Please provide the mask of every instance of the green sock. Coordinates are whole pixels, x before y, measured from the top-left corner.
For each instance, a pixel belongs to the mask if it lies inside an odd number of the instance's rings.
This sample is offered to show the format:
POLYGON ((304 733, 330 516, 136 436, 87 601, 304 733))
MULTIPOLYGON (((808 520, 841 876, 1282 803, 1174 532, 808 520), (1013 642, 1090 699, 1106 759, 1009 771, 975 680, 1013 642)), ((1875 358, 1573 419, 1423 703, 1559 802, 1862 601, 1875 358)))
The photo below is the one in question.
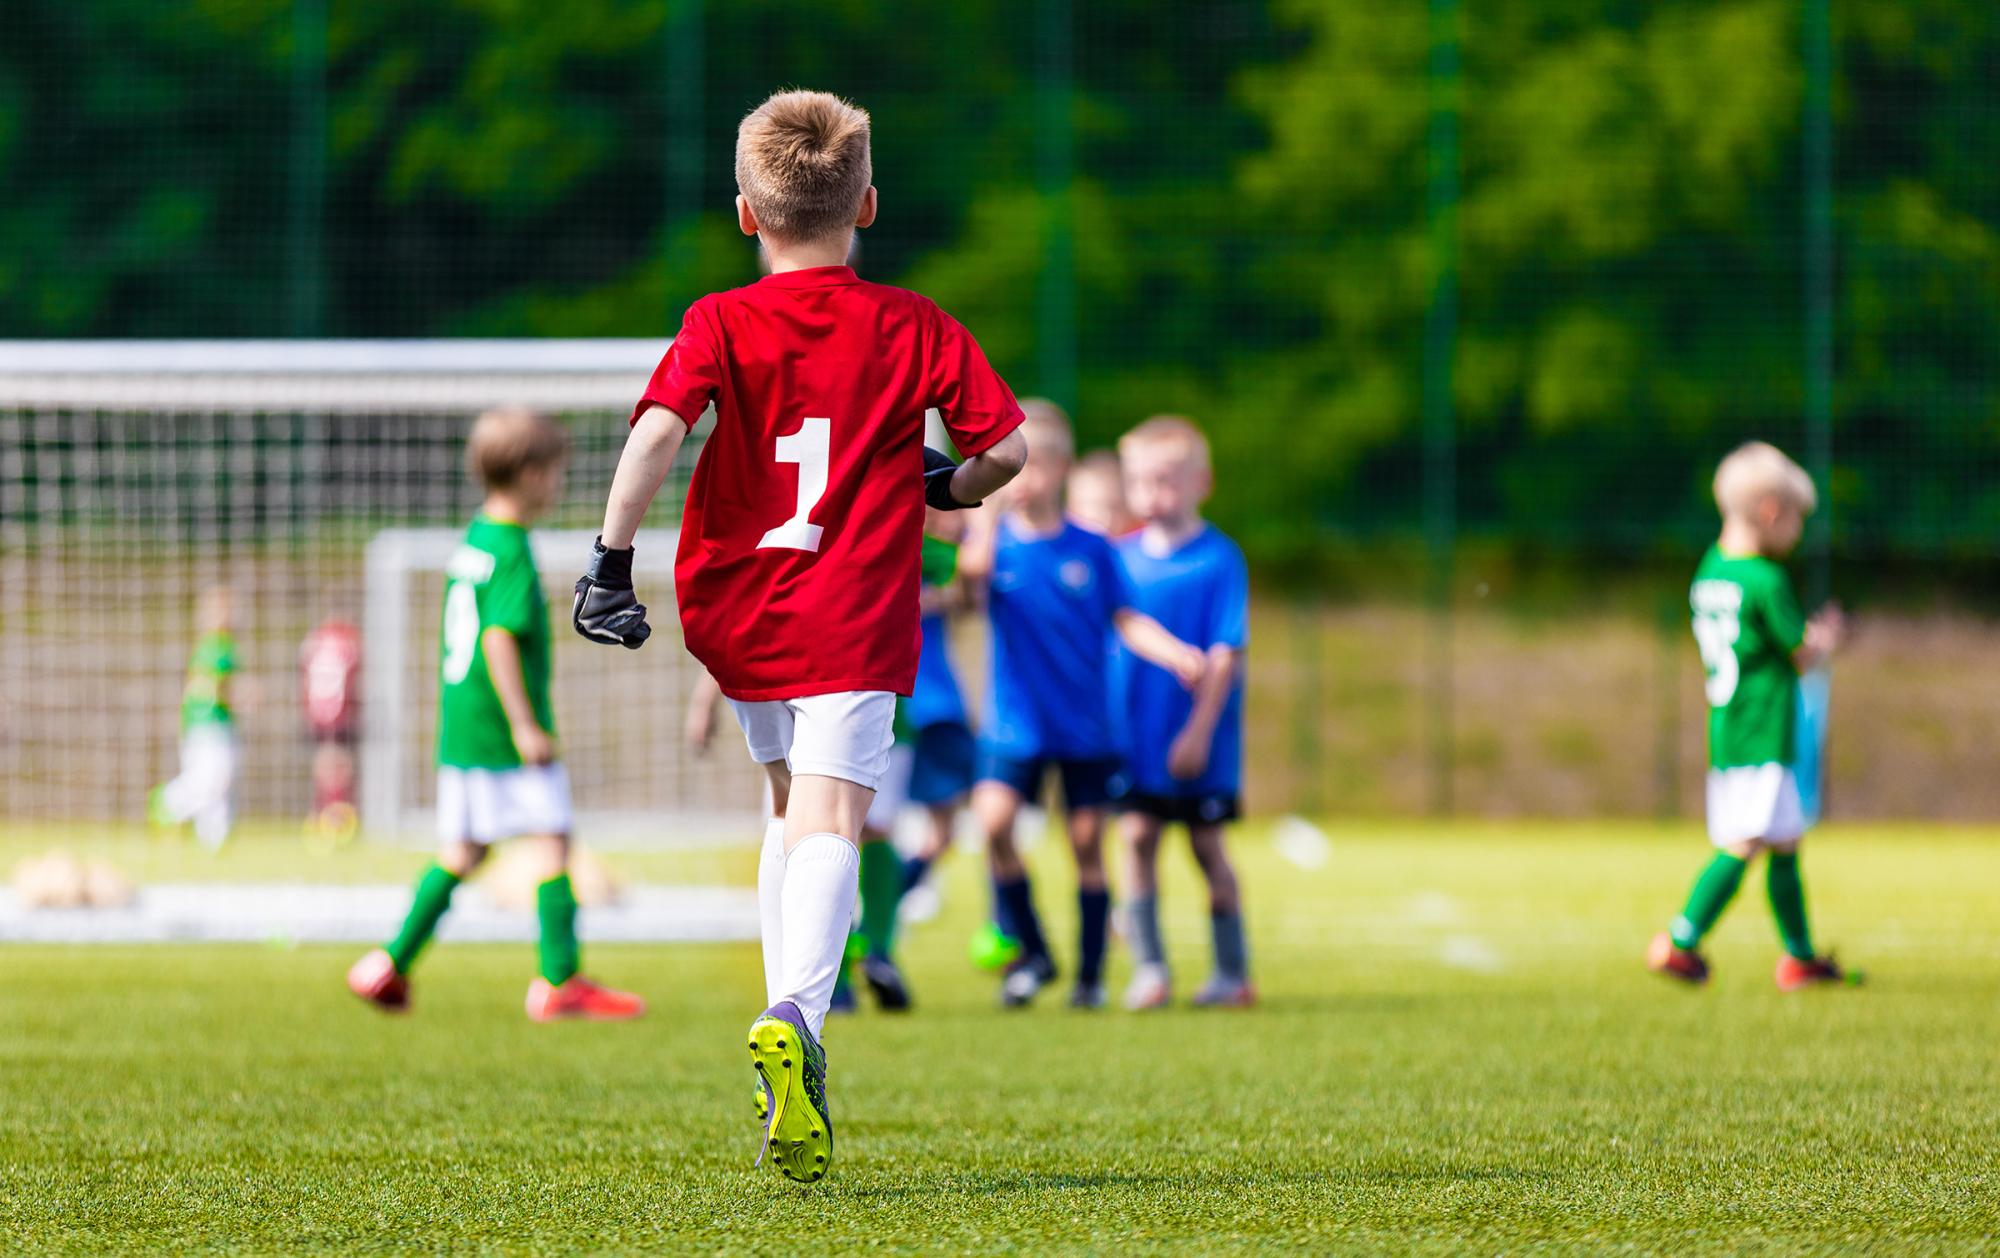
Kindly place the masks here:
POLYGON ((1792 957, 1802 960, 1812 960, 1816 955, 1810 937, 1797 852, 1771 852, 1767 859, 1767 890, 1770 903, 1784 948, 1792 957))
POLYGON ((421 876, 415 888, 412 904, 398 933, 385 947, 399 973, 407 973, 417 956, 433 934, 438 923, 448 908, 454 891, 461 879, 457 876, 434 862, 421 876))
POLYGON ((1712 927, 1738 890, 1746 868, 1746 862, 1726 852, 1718 852, 1697 879, 1681 914, 1670 924, 1670 933, 1677 947, 1693 949, 1712 927))
POLYGON ((538 959, 540 976, 552 984, 560 985, 576 974, 579 967, 579 946, 575 928, 577 905, 570 878, 566 872, 542 883, 537 887, 537 912, 539 924, 538 959))
POLYGON ((868 955, 887 958, 892 955, 903 883, 903 871, 901 861, 892 844, 885 840, 860 844, 859 871, 861 913, 859 930, 866 943, 868 955))

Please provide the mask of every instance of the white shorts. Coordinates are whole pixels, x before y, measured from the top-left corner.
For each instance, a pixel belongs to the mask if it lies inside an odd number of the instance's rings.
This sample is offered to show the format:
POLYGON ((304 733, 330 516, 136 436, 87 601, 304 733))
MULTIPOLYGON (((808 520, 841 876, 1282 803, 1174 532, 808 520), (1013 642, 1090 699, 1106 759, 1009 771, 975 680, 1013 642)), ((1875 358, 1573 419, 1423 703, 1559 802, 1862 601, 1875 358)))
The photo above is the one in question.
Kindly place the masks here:
POLYGON ((897 696, 888 691, 849 691, 791 699, 750 702, 729 700, 745 735, 751 756, 759 765, 785 761, 793 775, 827 776, 848 781, 875 790, 887 771, 897 696))
POLYGON ((865 824, 871 830, 885 835, 893 833, 897 819, 909 801, 909 793, 916 757, 916 746, 912 743, 895 743, 890 749, 887 768, 876 789, 876 793, 867 814, 865 824))
POLYGON ((437 829, 441 842, 469 841, 484 844, 524 835, 570 835, 573 822, 569 781, 562 763, 502 769, 439 767, 437 783, 437 829))
POLYGON ((1781 763, 1710 770, 1706 780, 1706 807, 1709 835, 1714 846, 1726 848, 1753 839, 1790 844, 1803 836, 1806 827, 1797 782, 1791 769, 1781 763))

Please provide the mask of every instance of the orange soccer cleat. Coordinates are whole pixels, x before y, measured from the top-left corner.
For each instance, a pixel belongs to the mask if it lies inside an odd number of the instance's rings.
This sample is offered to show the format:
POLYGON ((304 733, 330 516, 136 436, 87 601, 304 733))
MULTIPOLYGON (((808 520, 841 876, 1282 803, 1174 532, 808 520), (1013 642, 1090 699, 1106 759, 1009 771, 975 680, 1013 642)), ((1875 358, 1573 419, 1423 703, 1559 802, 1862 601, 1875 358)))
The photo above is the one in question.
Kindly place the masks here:
POLYGON ((578 974, 558 986, 538 977, 529 986, 525 1004, 527 1015, 535 1022, 550 1022, 570 1018, 598 1021, 631 1020, 645 1013, 645 1001, 637 995, 603 987, 578 974))
POLYGON ((409 1006, 410 990, 407 977, 398 971, 388 953, 380 948, 363 955, 347 972, 347 985, 353 994, 385 1011, 397 1013, 406 1012, 409 1006))
POLYGON ((1692 984, 1704 984, 1709 976, 1708 965, 1695 950, 1679 948, 1668 933, 1663 931, 1655 936, 1649 946, 1646 961, 1648 969, 1656 973, 1692 984))
POLYGON ((1830 955, 1803 960, 1787 955, 1781 957, 1777 963, 1774 977, 1777 988, 1782 992, 1789 992, 1824 983, 1838 984, 1849 980, 1849 976, 1830 955))

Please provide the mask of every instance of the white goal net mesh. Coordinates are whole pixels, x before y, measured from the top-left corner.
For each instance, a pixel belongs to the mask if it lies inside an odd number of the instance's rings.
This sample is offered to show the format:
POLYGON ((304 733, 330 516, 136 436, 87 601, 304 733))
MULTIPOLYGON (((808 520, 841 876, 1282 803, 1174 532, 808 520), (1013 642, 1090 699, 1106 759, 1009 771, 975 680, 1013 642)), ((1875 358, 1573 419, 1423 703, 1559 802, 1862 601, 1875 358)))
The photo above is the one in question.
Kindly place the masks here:
POLYGON ((231 591, 240 668, 235 696, 242 752, 235 801, 246 824, 295 822, 313 806, 312 746, 301 706, 300 644, 317 625, 349 621, 363 636, 358 792, 367 826, 377 837, 428 837, 442 548, 447 552, 480 498, 464 471, 463 440, 473 415, 494 404, 529 404, 559 413, 573 440, 565 498, 545 522, 537 554, 555 615, 557 724, 578 797, 579 827, 591 840, 708 838, 725 826, 740 834, 758 799, 755 772, 727 740, 700 762, 683 748, 683 707, 700 671, 680 646, 673 614, 669 556, 680 485, 664 490, 640 551, 657 634, 642 652, 609 651, 578 639, 561 623, 627 431, 625 419, 661 349, 655 341, 532 342, 11 343, 0 345, 0 818, 55 825, 142 822, 149 789, 175 772, 179 708, 202 592, 221 585, 231 591))

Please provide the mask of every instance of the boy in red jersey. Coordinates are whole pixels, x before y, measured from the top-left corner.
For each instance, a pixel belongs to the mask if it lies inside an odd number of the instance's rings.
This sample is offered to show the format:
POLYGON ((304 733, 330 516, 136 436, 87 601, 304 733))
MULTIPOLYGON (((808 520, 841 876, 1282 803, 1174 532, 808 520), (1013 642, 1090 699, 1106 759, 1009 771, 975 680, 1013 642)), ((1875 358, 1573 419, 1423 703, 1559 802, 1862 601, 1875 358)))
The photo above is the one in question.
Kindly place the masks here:
POLYGON ((789 1178, 809 1182, 822 1178, 833 1154, 820 1037, 857 897, 857 838, 891 749, 895 696, 911 693, 919 654, 919 558, 924 506, 971 507, 1012 478, 1026 459, 1019 406, 966 330, 921 295, 860 280, 847 265, 855 230, 875 220, 867 114, 830 94, 786 91, 768 99, 741 122, 736 151, 739 227, 758 238, 767 274, 755 284, 697 300, 636 407, 588 574, 578 583, 573 622, 587 638, 637 649, 650 631, 630 585, 632 538, 690 427, 713 401, 718 420, 698 459, 684 509, 675 584, 685 641, 734 707, 754 758, 769 770, 773 800, 757 882, 769 1009, 751 1025, 749 1047, 764 1095, 765 1149, 789 1178), (924 411, 936 406, 966 462, 957 466, 923 445, 924 411))

